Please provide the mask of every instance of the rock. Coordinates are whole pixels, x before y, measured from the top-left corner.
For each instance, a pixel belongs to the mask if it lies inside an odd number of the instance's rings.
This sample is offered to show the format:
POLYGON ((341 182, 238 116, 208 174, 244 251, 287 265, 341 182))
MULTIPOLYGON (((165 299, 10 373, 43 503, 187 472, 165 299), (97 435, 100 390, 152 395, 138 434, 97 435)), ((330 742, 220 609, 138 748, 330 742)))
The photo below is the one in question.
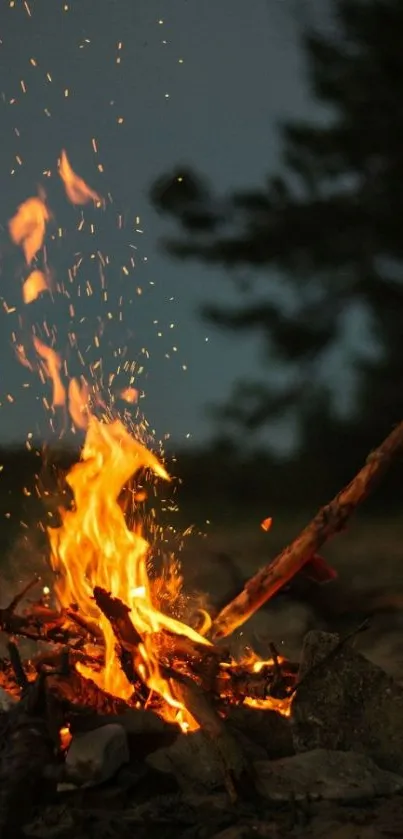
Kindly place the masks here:
POLYGON ((229 727, 247 736, 248 739, 264 750, 269 757, 273 759, 293 755, 295 751, 293 741, 290 720, 274 711, 256 709, 246 706, 234 706, 228 713, 227 720, 229 727))
POLYGON ((291 708, 291 722, 295 751, 300 752, 320 748, 346 751, 350 750, 367 754, 382 768, 403 774, 403 688, 398 685, 380 668, 368 660, 346 643, 336 649, 339 639, 337 635, 312 630, 304 638, 299 676, 303 681, 297 691, 291 708))
POLYGON ((180 728, 175 724, 166 722, 151 710, 130 708, 118 716, 92 714, 88 716, 80 714, 73 718, 70 729, 73 734, 95 730, 106 725, 118 723, 125 730, 131 755, 137 758, 141 758, 160 747, 169 745, 180 735, 180 728))
POLYGON ((388 796, 403 789, 403 777, 381 769, 367 756, 352 752, 332 751, 324 749, 317 749, 275 761, 255 762, 256 789, 263 797, 272 801, 288 801, 292 798, 299 800, 307 798, 346 802, 370 800, 378 796, 388 796))
POLYGON ((124 728, 127 734, 132 734, 134 735, 151 733, 156 734, 162 734, 167 731, 174 731, 176 735, 180 730, 178 726, 165 721, 151 710, 139 708, 131 708, 119 716, 119 722, 124 728))
POLYGON ((212 748, 209 741, 200 729, 187 734, 181 734, 173 744, 159 749, 146 757, 146 763, 159 771, 173 775, 183 790, 194 789, 212 789, 222 785, 222 768, 215 752, 212 748))
POLYGON ((0 687, 0 713, 9 711, 16 703, 18 701, 17 698, 8 693, 4 688, 0 687))
POLYGON ((384 833, 380 833, 374 826, 370 825, 363 826, 352 824, 346 824, 335 827, 337 828, 326 833, 326 839, 382 839, 385 835, 384 833))
POLYGON ((139 708, 129 708, 119 715, 95 714, 86 715, 81 713, 72 716, 72 721, 70 727, 73 732, 82 732, 96 729, 112 723, 117 723, 125 729, 126 733, 135 735, 152 733, 159 734, 164 733, 164 731, 174 729, 177 734, 180 729, 175 725, 166 722, 151 710, 139 708))
POLYGON ((244 732, 239 729, 227 724, 227 731, 232 735, 234 739, 241 748, 245 757, 250 763, 258 760, 266 760, 268 756, 266 749, 254 740, 248 737, 244 732))
POLYGON ((226 828, 213 836, 212 839, 251 839, 251 837, 262 837, 262 839, 281 839, 281 835, 277 824, 274 822, 260 821, 254 820, 249 822, 233 825, 226 828))
POLYGON ((66 771, 66 779, 74 784, 86 787, 100 784, 114 776, 120 767, 129 760, 129 752, 126 734, 122 726, 118 724, 109 724, 95 730, 74 736, 67 752, 65 761, 66 771))

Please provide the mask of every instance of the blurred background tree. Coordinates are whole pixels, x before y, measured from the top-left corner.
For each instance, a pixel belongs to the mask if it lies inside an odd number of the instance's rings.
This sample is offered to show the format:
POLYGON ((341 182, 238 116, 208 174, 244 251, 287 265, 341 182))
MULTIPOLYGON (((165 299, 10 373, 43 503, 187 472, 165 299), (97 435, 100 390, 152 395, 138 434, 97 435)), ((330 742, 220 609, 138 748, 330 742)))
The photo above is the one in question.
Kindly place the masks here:
POLYGON ((176 233, 162 242, 166 252, 178 259, 195 259, 229 269, 239 293, 239 304, 230 310, 211 303, 201 314, 210 321, 237 334, 248 332, 262 336, 269 368, 283 369, 280 384, 260 380, 240 383, 229 402, 221 408, 221 417, 251 431, 279 419, 294 419, 298 433, 300 463, 313 464, 331 476, 331 484, 337 487, 403 415, 403 0, 332 0, 332 24, 324 31, 306 30, 303 36, 312 93, 323 108, 323 118, 313 122, 290 122, 280 125, 284 165, 281 173, 270 176, 260 189, 246 189, 221 198, 202 176, 185 167, 159 177, 150 190, 154 206, 176 222, 176 233), (349 347, 340 370, 341 386, 335 391, 330 376, 329 356, 339 347, 349 347), (248 272, 248 279, 240 282, 238 268, 248 272), (353 342, 358 331, 364 338, 353 342))

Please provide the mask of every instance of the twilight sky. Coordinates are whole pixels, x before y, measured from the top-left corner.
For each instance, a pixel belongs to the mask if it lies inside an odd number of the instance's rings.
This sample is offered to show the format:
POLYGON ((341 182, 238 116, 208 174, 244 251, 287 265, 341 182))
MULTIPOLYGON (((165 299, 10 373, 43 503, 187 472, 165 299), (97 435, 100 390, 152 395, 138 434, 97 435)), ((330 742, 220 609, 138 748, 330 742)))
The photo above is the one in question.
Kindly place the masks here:
MULTIPOLYGON (((34 376, 19 368, 10 351, 11 333, 21 327, 21 281, 27 272, 22 260, 7 246, 7 222, 20 202, 37 192, 38 183, 45 186, 55 219, 48 255, 54 277, 63 282, 69 266, 82 252, 81 285, 98 282, 91 254, 99 251, 110 258, 106 281, 111 294, 106 305, 97 292, 84 300, 78 291, 76 315, 81 324, 81 347, 88 346, 98 317, 112 316, 102 350, 106 370, 116 369, 118 347, 127 346, 126 360, 135 360, 145 368, 138 382, 147 395, 143 403, 149 421, 159 437, 168 432, 179 445, 187 438, 200 443, 213 430, 205 406, 223 398, 236 378, 255 372, 259 357, 257 343, 221 334, 200 321, 196 309, 203 300, 231 298, 231 283, 223 272, 171 261, 158 250, 158 238, 167 231, 167 222, 155 215, 146 196, 152 179, 179 164, 191 165, 208 176, 220 191, 258 182, 278 165, 278 146, 275 128, 277 118, 315 113, 307 89, 291 0, 82 0, 16 0, 2 4, 0 36, 0 221, 3 226, 0 297, 14 311, 2 317, 0 345, 2 374, 0 422, 0 441, 24 439, 28 430, 44 432, 43 388, 34 376), (74 169, 101 194, 114 197, 105 213, 85 208, 86 227, 78 233, 81 209, 67 206, 55 167, 61 149, 65 147, 74 169), (63 226, 63 238, 58 240, 57 225, 63 226), (118 215, 125 219, 123 229, 119 229, 118 215), (121 270, 129 264, 129 275, 121 270)), ((56 325, 62 349, 68 318, 65 302, 42 302, 34 315, 56 325)), ((313 9, 314 1, 300 6, 313 9)))

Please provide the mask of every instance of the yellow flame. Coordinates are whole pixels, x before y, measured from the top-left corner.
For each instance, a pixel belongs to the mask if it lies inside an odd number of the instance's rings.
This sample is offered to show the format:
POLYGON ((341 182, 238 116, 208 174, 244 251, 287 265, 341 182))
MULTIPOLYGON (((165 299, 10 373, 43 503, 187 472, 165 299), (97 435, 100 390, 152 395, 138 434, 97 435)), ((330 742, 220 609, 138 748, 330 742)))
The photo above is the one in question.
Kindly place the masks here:
POLYGON ((146 564, 149 548, 148 543, 139 531, 129 531, 118 499, 122 487, 129 478, 141 469, 149 469, 162 479, 169 479, 165 469, 154 455, 130 435, 119 420, 106 424, 90 416, 81 462, 72 467, 67 480, 74 494, 75 506, 73 510, 61 511, 62 525, 57 529, 49 529, 52 565, 57 574, 56 593, 62 606, 67 607, 74 603, 82 614, 100 626, 105 638, 106 656, 104 670, 99 674, 81 666, 80 671, 89 676, 102 688, 127 700, 132 694, 133 689, 120 668, 115 652, 116 640, 109 623, 100 612, 93 599, 94 586, 100 586, 129 606, 132 621, 142 640, 138 648, 139 659, 138 670, 150 689, 160 694, 176 714, 180 711, 183 724, 187 727, 197 727, 194 721, 173 695, 169 683, 160 673, 156 638, 164 629, 187 637, 202 644, 210 644, 199 633, 181 622, 162 613, 153 605, 146 564))

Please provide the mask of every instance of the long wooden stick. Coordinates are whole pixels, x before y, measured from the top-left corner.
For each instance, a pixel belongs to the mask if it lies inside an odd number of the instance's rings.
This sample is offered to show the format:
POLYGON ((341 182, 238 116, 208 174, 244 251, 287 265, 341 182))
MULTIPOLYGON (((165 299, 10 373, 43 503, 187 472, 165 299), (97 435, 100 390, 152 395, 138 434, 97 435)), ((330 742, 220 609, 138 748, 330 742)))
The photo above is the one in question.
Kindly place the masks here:
POLYGON ((375 485, 387 470, 396 455, 403 452, 403 421, 389 435, 380 446, 369 455, 365 464, 348 486, 341 490, 330 503, 322 508, 296 539, 271 562, 258 571, 245 585, 242 591, 218 614, 211 628, 211 637, 215 640, 228 636, 241 625, 294 576, 313 556, 326 541, 345 527, 346 523, 359 504, 365 500, 375 485))

